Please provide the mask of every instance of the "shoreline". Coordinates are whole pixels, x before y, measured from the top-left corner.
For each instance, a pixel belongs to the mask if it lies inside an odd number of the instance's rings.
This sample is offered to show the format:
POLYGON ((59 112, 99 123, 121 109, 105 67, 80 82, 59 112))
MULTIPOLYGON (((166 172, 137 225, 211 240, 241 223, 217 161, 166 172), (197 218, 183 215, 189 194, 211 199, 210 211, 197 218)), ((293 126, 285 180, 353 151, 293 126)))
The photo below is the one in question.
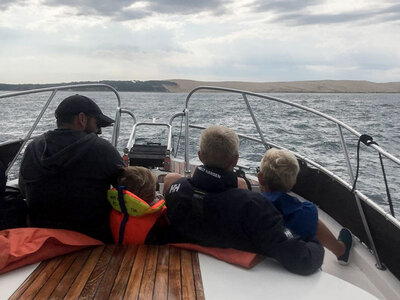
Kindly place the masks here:
MULTIPOLYGON (((344 80, 327 80, 305 81, 277 82, 256 82, 234 81, 198 81, 182 79, 172 79, 168 80, 130 81, 86 81, 63 83, 37 84, 8 84, 0 83, 0 91, 19 91, 44 88, 60 85, 89 84, 93 84, 98 83, 111 85, 120 92, 154 92, 177 93, 188 93, 193 89, 200 86, 216 86, 226 88, 250 91, 256 93, 392 93, 400 93, 400 82, 377 83, 366 81, 344 80)), ((86 88, 78 90, 87 91, 102 91, 102 88, 86 88)))

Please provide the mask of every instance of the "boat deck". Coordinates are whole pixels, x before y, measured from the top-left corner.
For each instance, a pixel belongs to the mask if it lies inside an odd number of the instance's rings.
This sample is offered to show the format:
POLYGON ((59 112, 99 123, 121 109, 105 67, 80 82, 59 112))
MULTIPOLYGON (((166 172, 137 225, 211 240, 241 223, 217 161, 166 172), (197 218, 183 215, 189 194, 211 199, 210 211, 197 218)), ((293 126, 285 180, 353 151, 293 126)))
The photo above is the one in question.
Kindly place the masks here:
MULTIPOLYGON (((352 251, 350 257, 349 264, 345 266, 341 265, 337 262, 336 256, 325 248, 325 255, 322 270, 327 273, 350 283, 366 291, 379 299, 400 299, 400 286, 398 280, 389 271, 382 271, 377 268, 375 264, 375 259, 372 253, 354 236, 352 251)), ((338 236, 340 229, 343 227, 322 210, 318 208, 319 217, 329 228, 334 235, 338 236)), ((304 200, 300 195, 294 195, 298 198, 304 200)))
MULTIPOLYGON (((371 252, 356 239, 354 239, 353 247, 349 265, 345 266, 339 264, 335 256, 330 251, 326 249, 322 270, 327 273, 344 280, 366 291, 380 299, 400 299, 400 292, 396 290, 399 285, 398 281, 391 273, 378 270, 375 266, 375 260, 371 252)), ((322 210, 318 208, 319 213, 319 217, 330 229, 337 237, 342 226, 338 223, 322 210)), ((172 170, 181 174, 184 174, 184 162, 180 160, 176 160, 171 163, 172 170)), ((258 182, 256 176, 248 175, 247 179, 251 182, 253 190, 259 192, 258 182)), ((302 197, 294 193, 292 194, 302 201, 307 200, 302 197)), ((192 175, 196 167, 192 165, 191 169, 192 175)))
POLYGON ((165 245, 161 246, 133 245, 126 246, 116 245, 106 245, 80 251, 42 262, 9 299, 204 299, 204 294, 197 252, 190 251, 165 245))
MULTIPOLYGON (((223 286, 229 287, 230 299, 238 299, 242 293, 237 290, 247 288, 247 299, 256 299, 265 293, 265 282, 282 277, 274 284, 268 286, 268 291, 275 290, 281 295, 283 290, 290 294, 294 291, 311 289, 315 295, 321 295, 317 287, 331 288, 332 283, 337 285, 338 295, 332 295, 332 300, 341 297, 351 299, 360 293, 354 286, 361 288, 365 297, 376 297, 380 299, 400 299, 397 281, 392 274, 375 269, 373 257, 356 239, 349 266, 341 266, 330 252, 326 251, 322 272, 306 277, 290 274, 268 261, 251 270, 245 270, 197 253, 166 245, 162 246, 132 245, 127 246, 109 245, 88 249, 42 262, 13 294, 9 299, 205 299, 205 290, 209 299, 221 299, 221 290, 226 291, 223 286), (342 295, 343 290, 350 294, 342 295), (247 278, 245 286, 242 281, 247 278), (331 278, 340 278, 343 280, 335 280, 331 278), (320 283, 325 280, 326 286, 320 283)), ((320 209, 319 216, 329 227, 336 236, 341 226, 320 209)), ((175 172, 183 173, 184 162, 174 161, 170 164, 175 172)), ((301 299, 307 299, 310 295, 305 293, 301 299)), ((253 179, 254 189, 257 190, 257 182, 253 179)), ((293 295, 286 295, 286 299, 292 299, 293 295)), ((159 186, 162 190, 162 181, 159 186)))

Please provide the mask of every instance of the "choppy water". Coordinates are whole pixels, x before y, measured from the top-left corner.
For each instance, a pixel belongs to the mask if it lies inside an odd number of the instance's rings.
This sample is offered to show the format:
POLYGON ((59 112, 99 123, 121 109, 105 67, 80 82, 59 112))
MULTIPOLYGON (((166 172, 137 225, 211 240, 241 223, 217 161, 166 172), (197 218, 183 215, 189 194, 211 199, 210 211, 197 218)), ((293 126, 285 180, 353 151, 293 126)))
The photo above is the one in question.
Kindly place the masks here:
MULTIPOLYGON (((249 99, 266 139, 312 159, 349 182, 344 158, 336 125, 309 113, 274 102, 249 97, 249 99)), ((400 158, 400 94, 279 94, 270 94, 270 95, 310 107, 335 117, 351 126, 359 132, 370 134, 379 145, 396 157, 400 158)), ((238 132, 257 138, 255 127, 240 95, 220 93, 203 93, 195 95, 189 106, 191 119, 191 123, 206 127, 212 124, 221 124, 229 126, 238 132)), ((24 137, 50 94, 23 95, 12 99, 0 99, 0 123, 1 127, 0 142, 24 137)), ((172 114, 180 112, 184 109, 186 94, 155 93, 137 93, 121 92, 122 107, 131 110, 140 122, 148 122, 154 119, 158 122, 168 122, 172 114)), ((363 145, 360 157, 360 174, 357 186, 388 211, 387 200, 378 154, 363 145)), ((263 146, 242 139, 240 150, 240 165, 252 168, 247 172, 254 172, 265 151, 263 146)), ((400 214, 400 167, 388 159, 384 159, 390 189, 395 206, 397 218, 400 214)), ((45 114, 34 134, 38 134, 55 127, 54 111, 59 102, 72 93, 66 92, 59 92, 45 114)), ((106 114, 114 116, 116 103, 115 95, 105 92, 84 92, 84 94, 95 99, 106 114)), ((124 113, 122 120, 120 137, 118 147, 120 151, 126 146, 132 126, 132 119, 124 113)), ((357 138, 344 130, 345 137, 355 174, 357 138)), ((144 126, 140 128, 138 140, 158 140, 166 138, 166 133, 153 132, 144 126)), ((191 129, 190 149, 191 157, 196 157, 199 130, 191 129)), ((103 137, 110 139, 112 129, 106 128, 103 132, 103 137)), ((179 135, 180 119, 176 119, 174 134, 179 135)), ((16 178, 17 166, 10 173, 10 178, 16 178)), ((180 141, 182 150, 183 136, 180 141)))

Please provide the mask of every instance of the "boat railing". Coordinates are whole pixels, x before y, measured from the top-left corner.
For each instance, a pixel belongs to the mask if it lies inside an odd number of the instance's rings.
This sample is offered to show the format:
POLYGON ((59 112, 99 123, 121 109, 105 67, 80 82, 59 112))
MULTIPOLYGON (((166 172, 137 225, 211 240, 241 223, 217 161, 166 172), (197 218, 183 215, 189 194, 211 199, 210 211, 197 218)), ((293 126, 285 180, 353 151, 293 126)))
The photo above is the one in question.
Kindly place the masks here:
POLYGON ((23 139, 23 143, 11 162, 9 164, 6 170, 6 176, 16 161, 21 152, 24 148, 27 142, 31 139, 32 135, 43 116, 50 104, 53 100, 58 91, 67 90, 71 90, 83 88, 96 88, 101 87, 109 90, 115 94, 117 102, 115 117, 115 122, 112 134, 111 142, 116 148, 119 135, 120 126, 121 110, 121 100, 119 95, 115 88, 109 85, 105 84, 79 84, 75 85, 70 85, 49 87, 16 92, 8 93, 0 95, 0 99, 13 97, 31 94, 35 94, 47 92, 51 92, 50 96, 45 103, 30 129, 23 139))
MULTIPOLYGON (((264 136, 261 129, 255 116, 252 108, 248 100, 247 96, 252 96, 261 98, 281 103, 304 110, 319 116, 336 124, 338 128, 338 132, 340 137, 341 142, 344 142, 344 136, 343 138, 342 128, 346 129, 358 138, 360 138, 362 134, 343 122, 327 114, 321 112, 312 108, 286 100, 275 97, 260 94, 247 91, 226 88, 218 87, 205 86, 201 86, 194 89, 190 92, 186 98, 185 109, 185 115, 186 121, 188 121, 189 113, 188 105, 191 97, 196 92, 202 90, 211 90, 223 92, 229 92, 234 93, 241 94, 244 100, 249 111, 258 133, 263 144, 266 146, 267 144, 265 141, 264 136)), ((392 161, 399 165, 400 165, 400 159, 394 156, 380 147, 379 145, 375 144, 371 144, 370 147, 374 148, 378 152, 392 161)), ((348 158, 347 149, 344 153, 346 157, 346 162, 348 158)), ((349 173, 352 172, 351 165, 346 166, 350 169, 349 173)))
POLYGON ((124 113, 130 115, 132 119, 134 124, 137 123, 137 119, 133 112, 129 111, 131 110, 124 109, 119 110, 122 112, 120 113, 124 113))
POLYGON ((140 126, 155 127, 166 127, 167 129, 167 150, 172 151, 172 128, 171 124, 166 123, 154 122, 135 122, 135 123, 132 128, 130 136, 126 147, 127 149, 131 149, 135 142, 136 137, 137 129, 140 126))
MULTIPOLYGON (((289 151, 293 153, 296 157, 310 165, 316 168, 323 173, 334 179, 338 182, 344 186, 350 191, 353 187, 349 183, 331 171, 316 162, 301 154, 297 152, 288 149, 265 139, 266 146, 280 149, 284 149, 289 151)), ((392 223, 400 229, 400 224, 398 220, 390 214, 386 212, 378 205, 374 202, 367 196, 359 190, 355 190, 354 193, 358 195, 362 200, 366 202, 371 206, 372 206, 377 210, 383 215, 384 215, 386 219, 392 223)), ((260 139, 255 138, 250 136, 238 133, 239 138, 251 141, 256 143, 263 144, 264 142, 260 139)), ((207 127, 190 124, 189 127, 194 129, 203 130, 207 127)))
MULTIPOLYGON (((374 241, 371 234, 360 199, 362 199, 370 204, 387 217, 387 219, 397 226, 399 226, 399 222, 394 217, 394 212, 391 207, 392 216, 388 214, 360 191, 354 188, 355 179, 343 133, 343 128, 360 139, 362 134, 343 122, 331 116, 311 108, 286 100, 275 97, 260 94, 246 91, 227 88, 207 86, 201 86, 191 90, 186 98, 185 107, 183 112, 185 120, 185 151, 184 155, 185 163, 185 173, 190 175, 189 152, 189 128, 202 128, 190 124, 189 119, 189 102, 194 93, 203 90, 234 93, 241 95, 249 112, 260 138, 259 140, 246 136, 241 135, 242 137, 262 143, 266 149, 273 147, 282 148, 266 140, 251 106, 248 100, 248 96, 256 97, 281 103, 316 115, 336 124, 341 145, 346 163, 347 171, 351 181, 351 185, 330 171, 313 161, 296 153, 295 155, 323 172, 339 182, 348 189, 353 192, 361 218, 362 223, 373 252, 376 258, 378 268, 384 269, 377 252, 374 241)), ((369 146, 379 153, 400 166, 400 160, 383 149, 379 145, 369 142, 369 146)), ((390 194, 388 194, 389 201, 390 203, 390 194)))

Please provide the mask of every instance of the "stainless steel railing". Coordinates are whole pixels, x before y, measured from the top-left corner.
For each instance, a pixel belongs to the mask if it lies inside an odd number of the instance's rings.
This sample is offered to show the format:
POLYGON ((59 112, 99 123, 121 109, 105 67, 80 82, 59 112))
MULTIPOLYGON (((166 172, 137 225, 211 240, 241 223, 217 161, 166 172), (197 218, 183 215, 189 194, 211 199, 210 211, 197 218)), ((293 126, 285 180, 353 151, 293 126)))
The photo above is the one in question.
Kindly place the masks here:
MULTIPOLYGON (((194 89, 190 92, 186 98, 185 109, 185 117, 187 122, 189 114, 188 104, 192 95, 196 92, 200 90, 211 90, 228 92, 240 94, 242 95, 247 107, 256 126, 257 131, 259 134, 262 141, 264 140, 263 134, 254 115, 253 110, 247 99, 247 96, 252 96, 274 101, 298 108, 302 110, 307 111, 314 114, 326 119, 336 124, 340 128, 344 128, 354 135, 358 138, 362 135, 360 133, 348 125, 341 121, 331 116, 300 104, 294 103, 287 100, 246 91, 217 87, 206 86, 202 86, 194 89)), ((381 154, 397 164, 400 165, 400 160, 377 145, 374 144, 370 146, 381 154)), ((343 136, 341 132, 339 132, 339 136, 343 136)))
POLYGON ((105 84, 79 84, 75 85, 57 86, 47 88, 35 89, 24 91, 9 93, 4 94, 0 95, 0 99, 14 97, 24 95, 41 93, 46 92, 51 92, 51 94, 31 127, 26 135, 23 139, 23 143, 14 158, 7 167, 6 176, 16 161, 19 155, 31 137, 32 133, 33 133, 48 107, 54 98, 58 91, 71 89, 75 89, 85 87, 102 87, 111 91, 115 94, 117 101, 117 105, 115 117, 115 121, 111 141, 111 142, 116 148, 119 135, 121 114, 121 102, 120 97, 118 93, 112 86, 105 84))
MULTIPOLYGON (((246 91, 218 87, 206 86, 200 86, 191 91, 186 98, 185 107, 183 112, 185 119, 185 152, 184 156, 185 162, 185 173, 190 175, 189 152, 189 128, 195 128, 196 126, 190 124, 189 119, 190 112, 189 107, 189 102, 193 94, 201 90, 207 90, 241 94, 261 140, 257 140, 264 145, 266 149, 272 146, 276 147, 278 146, 266 141, 247 97, 251 96, 273 101, 277 102, 309 112, 334 123, 337 127, 338 133, 346 163, 346 168, 352 182, 354 182, 354 177, 347 148, 343 134, 343 128, 360 139, 361 134, 348 125, 337 119, 324 113, 318 111, 309 107, 278 98, 250 92, 246 91)), ((360 197, 377 208, 378 206, 372 202, 369 198, 356 189, 354 195, 364 228, 377 262, 378 269, 384 269, 376 250, 375 244, 368 225, 363 208, 360 201, 360 197)), ((325 168, 314 162, 296 153, 293 153, 298 157, 306 161, 333 178, 340 182, 350 190, 352 189, 352 186, 325 168)), ((400 166, 400 160, 389 153, 376 144, 371 144, 371 148, 400 166)), ((379 207, 379 210, 388 216, 387 218, 398 226, 398 221, 393 217, 387 214, 379 207)), ((255 139, 245 136, 241 136, 245 138, 255 140, 255 139)), ((170 120, 171 124, 173 119, 170 120)))
POLYGON ((135 122, 135 123, 132 128, 130 136, 126 147, 127 149, 131 149, 132 147, 135 143, 137 127, 140 126, 160 127, 166 127, 168 131, 167 134, 167 150, 171 151, 172 149, 172 128, 171 124, 153 122, 155 123, 147 122, 135 122))

